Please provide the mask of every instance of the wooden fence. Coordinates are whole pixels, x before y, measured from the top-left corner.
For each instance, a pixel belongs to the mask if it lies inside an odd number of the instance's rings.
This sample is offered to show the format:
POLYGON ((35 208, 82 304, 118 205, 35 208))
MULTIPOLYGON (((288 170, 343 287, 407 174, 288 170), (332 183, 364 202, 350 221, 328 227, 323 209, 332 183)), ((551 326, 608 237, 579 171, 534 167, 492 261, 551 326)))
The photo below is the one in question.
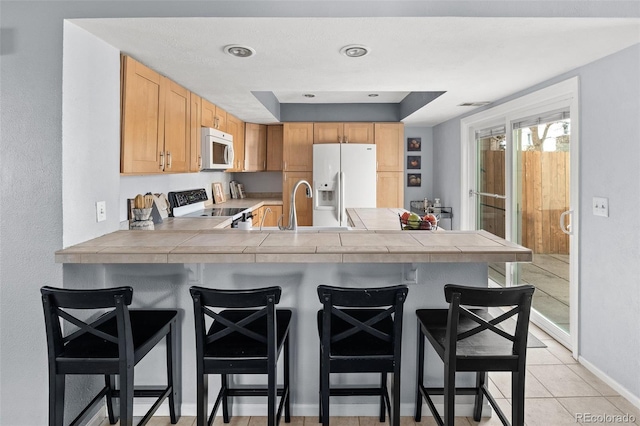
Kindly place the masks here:
MULTIPOLYGON (((549 152, 527 151, 522 153, 521 163, 522 171, 522 221, 521 225, 522 245, 532 249, 535 253, 546 254, 569 254, 569 237, 561 231, 559 224, 561 213, 569 209, 569 152, 549 152)), ((482 192, 493 193, 504 193, 504 151, 485 151, 483 161, 485 181, 482 192)), ((503 237, 505 227, 504 200, 482 197, 483 229, 503 237)))

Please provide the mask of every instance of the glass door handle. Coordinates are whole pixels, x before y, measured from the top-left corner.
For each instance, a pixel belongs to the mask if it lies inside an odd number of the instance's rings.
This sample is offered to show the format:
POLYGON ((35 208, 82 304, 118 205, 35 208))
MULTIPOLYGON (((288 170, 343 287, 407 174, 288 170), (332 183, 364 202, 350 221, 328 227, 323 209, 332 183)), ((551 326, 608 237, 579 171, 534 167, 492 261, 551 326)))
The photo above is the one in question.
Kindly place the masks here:
POLYGON ((567 226, 565 221, 567 216, 572 215, 572 210, 568 210, 563 212, 560 216, 560 227, 563 233, 564 233, 568 235, 572 235, 571 223, 570 222, 567 226))
POLYGON ((478 192, 473 190, 469 190, 469 197, 476 195, 485 196, 500 199, 506 199, 506 195, 502 195, 490 193, 478 192))

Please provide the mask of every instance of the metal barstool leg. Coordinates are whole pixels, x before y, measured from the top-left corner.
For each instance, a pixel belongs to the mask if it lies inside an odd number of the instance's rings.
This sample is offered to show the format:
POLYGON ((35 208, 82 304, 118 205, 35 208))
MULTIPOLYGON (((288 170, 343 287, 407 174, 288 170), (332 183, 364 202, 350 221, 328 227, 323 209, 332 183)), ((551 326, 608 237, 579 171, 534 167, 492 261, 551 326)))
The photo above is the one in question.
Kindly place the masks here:
POLYGON ((394 369, 393 381, 392 398, 392 411, 390 414, 390 422, 391 426, 400 426, 400 403, 401 381, 400 364, 400 360, 398 360, 394 369))
POLYGON ((202 372, 203 368, 198 361, 197 372, 197 418, 196 422, 197 426, 205 426, 207 423, 207 418, 208 414, 207 410, 208 400, 208 376, 202 372))
POLYGON ((170 419, 172 424, 176 424, 180 416, 180 405, 176 402, 180 400, 179 380, 176 379, 177 371, 177 339, 175 334, 176 330, 176 323, 174 319, 171 323, 169 332, 166 338, 167 371, 168 386, 171 388, 171 392, 168 397, 169 402, 170 419))
POLYGON ((424 382, 424 361, 425 339, 421 329, 421 325, 418 319, 417 330, 417 371, 416 400, 415 413, 414 420, 419 423, 421 420, 423 397, 421 392, 421 388, 424 382))

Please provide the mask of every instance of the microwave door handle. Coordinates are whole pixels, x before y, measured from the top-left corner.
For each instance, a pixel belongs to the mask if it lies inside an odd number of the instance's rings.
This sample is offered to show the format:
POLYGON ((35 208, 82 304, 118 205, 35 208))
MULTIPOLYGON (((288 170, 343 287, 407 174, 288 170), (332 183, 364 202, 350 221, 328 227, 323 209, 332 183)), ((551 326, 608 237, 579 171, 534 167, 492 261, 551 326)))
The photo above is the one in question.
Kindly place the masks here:
POLYGON ((225 164, 228 164, 229 151, 229 147, 227 146, 225 146, 224 153, 224 158, 225 164))

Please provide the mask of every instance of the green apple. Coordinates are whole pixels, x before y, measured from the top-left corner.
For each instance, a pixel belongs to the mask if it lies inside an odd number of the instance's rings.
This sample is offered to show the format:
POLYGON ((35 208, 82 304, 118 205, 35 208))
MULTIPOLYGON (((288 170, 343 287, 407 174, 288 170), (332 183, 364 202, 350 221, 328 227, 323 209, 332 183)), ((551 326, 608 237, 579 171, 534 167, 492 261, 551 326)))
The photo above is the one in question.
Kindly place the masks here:
POLYGON ((418 214, 412 213, 411 213, 407 221, 407 224, 409 228, 414 229, 419 229, 421 220, 421 218, 418 214))

